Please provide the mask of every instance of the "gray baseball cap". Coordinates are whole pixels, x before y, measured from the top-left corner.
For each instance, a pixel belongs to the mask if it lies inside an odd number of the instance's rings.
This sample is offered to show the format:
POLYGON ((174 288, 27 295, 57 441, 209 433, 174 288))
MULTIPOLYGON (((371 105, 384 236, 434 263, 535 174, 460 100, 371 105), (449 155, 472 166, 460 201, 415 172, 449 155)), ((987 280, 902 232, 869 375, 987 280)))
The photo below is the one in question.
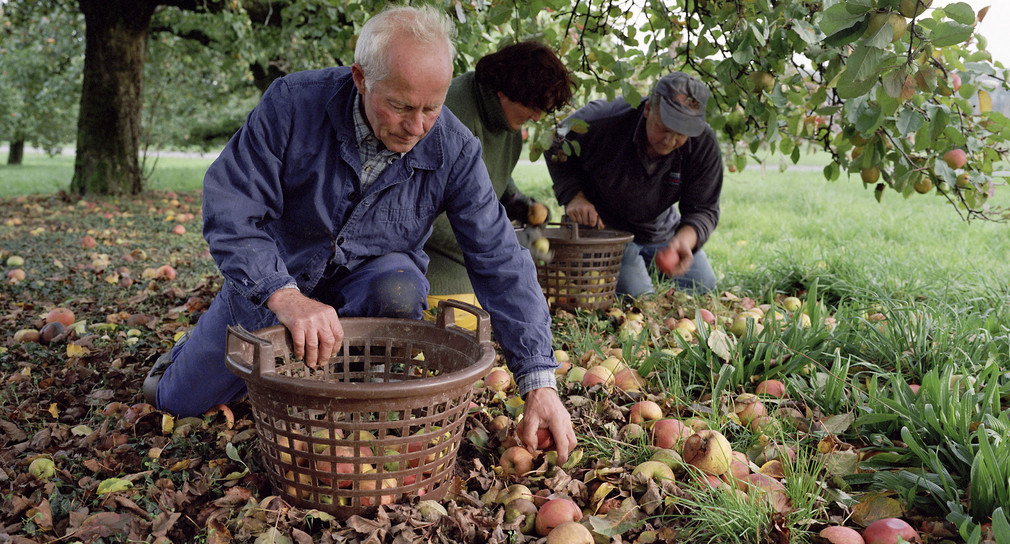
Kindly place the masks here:
POLYGON ((673 72, 660 79, 654 87, 653 92, 658 99, 660 117, 664 124, 670 129, 690 137, 694 137, 702 134, 708 125, 706 121, 706 107, 710 94, 706 86, 698 80, 684 72, 673 72))

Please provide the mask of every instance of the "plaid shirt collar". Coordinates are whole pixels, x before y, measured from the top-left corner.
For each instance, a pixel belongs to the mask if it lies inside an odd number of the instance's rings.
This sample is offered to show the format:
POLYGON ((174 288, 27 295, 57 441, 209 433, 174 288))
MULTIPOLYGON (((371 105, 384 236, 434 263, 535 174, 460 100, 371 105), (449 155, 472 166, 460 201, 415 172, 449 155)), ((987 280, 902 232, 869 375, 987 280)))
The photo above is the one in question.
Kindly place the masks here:
POLYGON ((354 95, 353 118, 356 142, 360 158, 363 165, 381 156, 385 158, 388 157, 387 163, 391 162, 403 156, 403 153, 394 152, 387 149, 385 146, 375 135, 362 111, 361 96, 359 92, 354 95))

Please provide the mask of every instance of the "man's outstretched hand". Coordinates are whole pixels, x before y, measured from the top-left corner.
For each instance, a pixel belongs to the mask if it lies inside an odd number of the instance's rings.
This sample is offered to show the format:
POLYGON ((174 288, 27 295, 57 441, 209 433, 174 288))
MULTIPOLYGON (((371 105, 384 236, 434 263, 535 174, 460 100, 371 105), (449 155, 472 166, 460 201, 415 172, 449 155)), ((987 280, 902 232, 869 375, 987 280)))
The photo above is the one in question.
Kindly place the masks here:
POLYGON ((561 401, 556 389, 545 387, 532 390, 526 396, 523 412, 523 422, 521 440, 531 448, 535 448, 538 443, 537 429, 546 428, 550 431, 558 456, 558 464, 563 465, 567 460, 570 453, 574 450, 577 441, 572 424, 570 414, 561 401))

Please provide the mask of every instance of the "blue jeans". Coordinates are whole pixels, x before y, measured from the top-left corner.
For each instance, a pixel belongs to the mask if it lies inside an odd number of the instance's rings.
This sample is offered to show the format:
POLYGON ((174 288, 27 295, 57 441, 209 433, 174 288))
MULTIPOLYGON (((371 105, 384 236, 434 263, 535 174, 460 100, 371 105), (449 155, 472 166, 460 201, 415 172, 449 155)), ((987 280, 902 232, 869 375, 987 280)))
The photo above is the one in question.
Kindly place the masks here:
POLYGON ((716 286, 715 274, 703 250, 696 251, 691 266, 683 276, 675 277, 667 276, 654 267, 654 258, 657 251, 668 245, 664 243, 649 245, 640 245, 630 241, 625 248, 616 289, 618 295, 636 298, 643 295, 654 293, 652 278, 653 272, 665 278, 673 280, 677 289, 695 294, 704 294, 715 290, 716 286))
MULTIPOLYGON (((280 323, 267 307, 253 305, 226 282, 213 302, 184 340, 174 345, 170 357, 172 361, 158 385, 156 407, 181 417, 199 415, 216 405, 230 402, 244 395, 246 391, 245 381, 233 374, 225 364, 227 326, 237 324, 251 332, 280 323)), ((373 258, 351 272, 321 281, 309 296, 334 307, 340 317, 391 317, 421 319, 426 303, 428 284, 423 275, 410 258, 400 252, 373 258)))

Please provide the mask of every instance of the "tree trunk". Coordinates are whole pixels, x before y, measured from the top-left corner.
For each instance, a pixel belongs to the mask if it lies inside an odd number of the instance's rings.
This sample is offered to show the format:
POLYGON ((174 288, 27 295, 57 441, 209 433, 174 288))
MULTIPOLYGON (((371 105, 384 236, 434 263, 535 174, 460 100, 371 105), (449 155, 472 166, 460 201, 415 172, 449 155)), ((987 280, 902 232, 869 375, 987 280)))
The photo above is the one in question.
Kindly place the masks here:
POLYGON ((25 141, 23 135, 15 135, 16 139, 10 142, 8 159, 7 164, 10 165, 19 165, 23 163, 23 158, 25 141))
POLYGON ((74 177, 71 183, 71 191, 77 194, 118 195, 139 193, 143 187, 138 157, 142 118, 143 73, 149 25, 158 0, 78 0, 86 21, 86 42, 74 177))

